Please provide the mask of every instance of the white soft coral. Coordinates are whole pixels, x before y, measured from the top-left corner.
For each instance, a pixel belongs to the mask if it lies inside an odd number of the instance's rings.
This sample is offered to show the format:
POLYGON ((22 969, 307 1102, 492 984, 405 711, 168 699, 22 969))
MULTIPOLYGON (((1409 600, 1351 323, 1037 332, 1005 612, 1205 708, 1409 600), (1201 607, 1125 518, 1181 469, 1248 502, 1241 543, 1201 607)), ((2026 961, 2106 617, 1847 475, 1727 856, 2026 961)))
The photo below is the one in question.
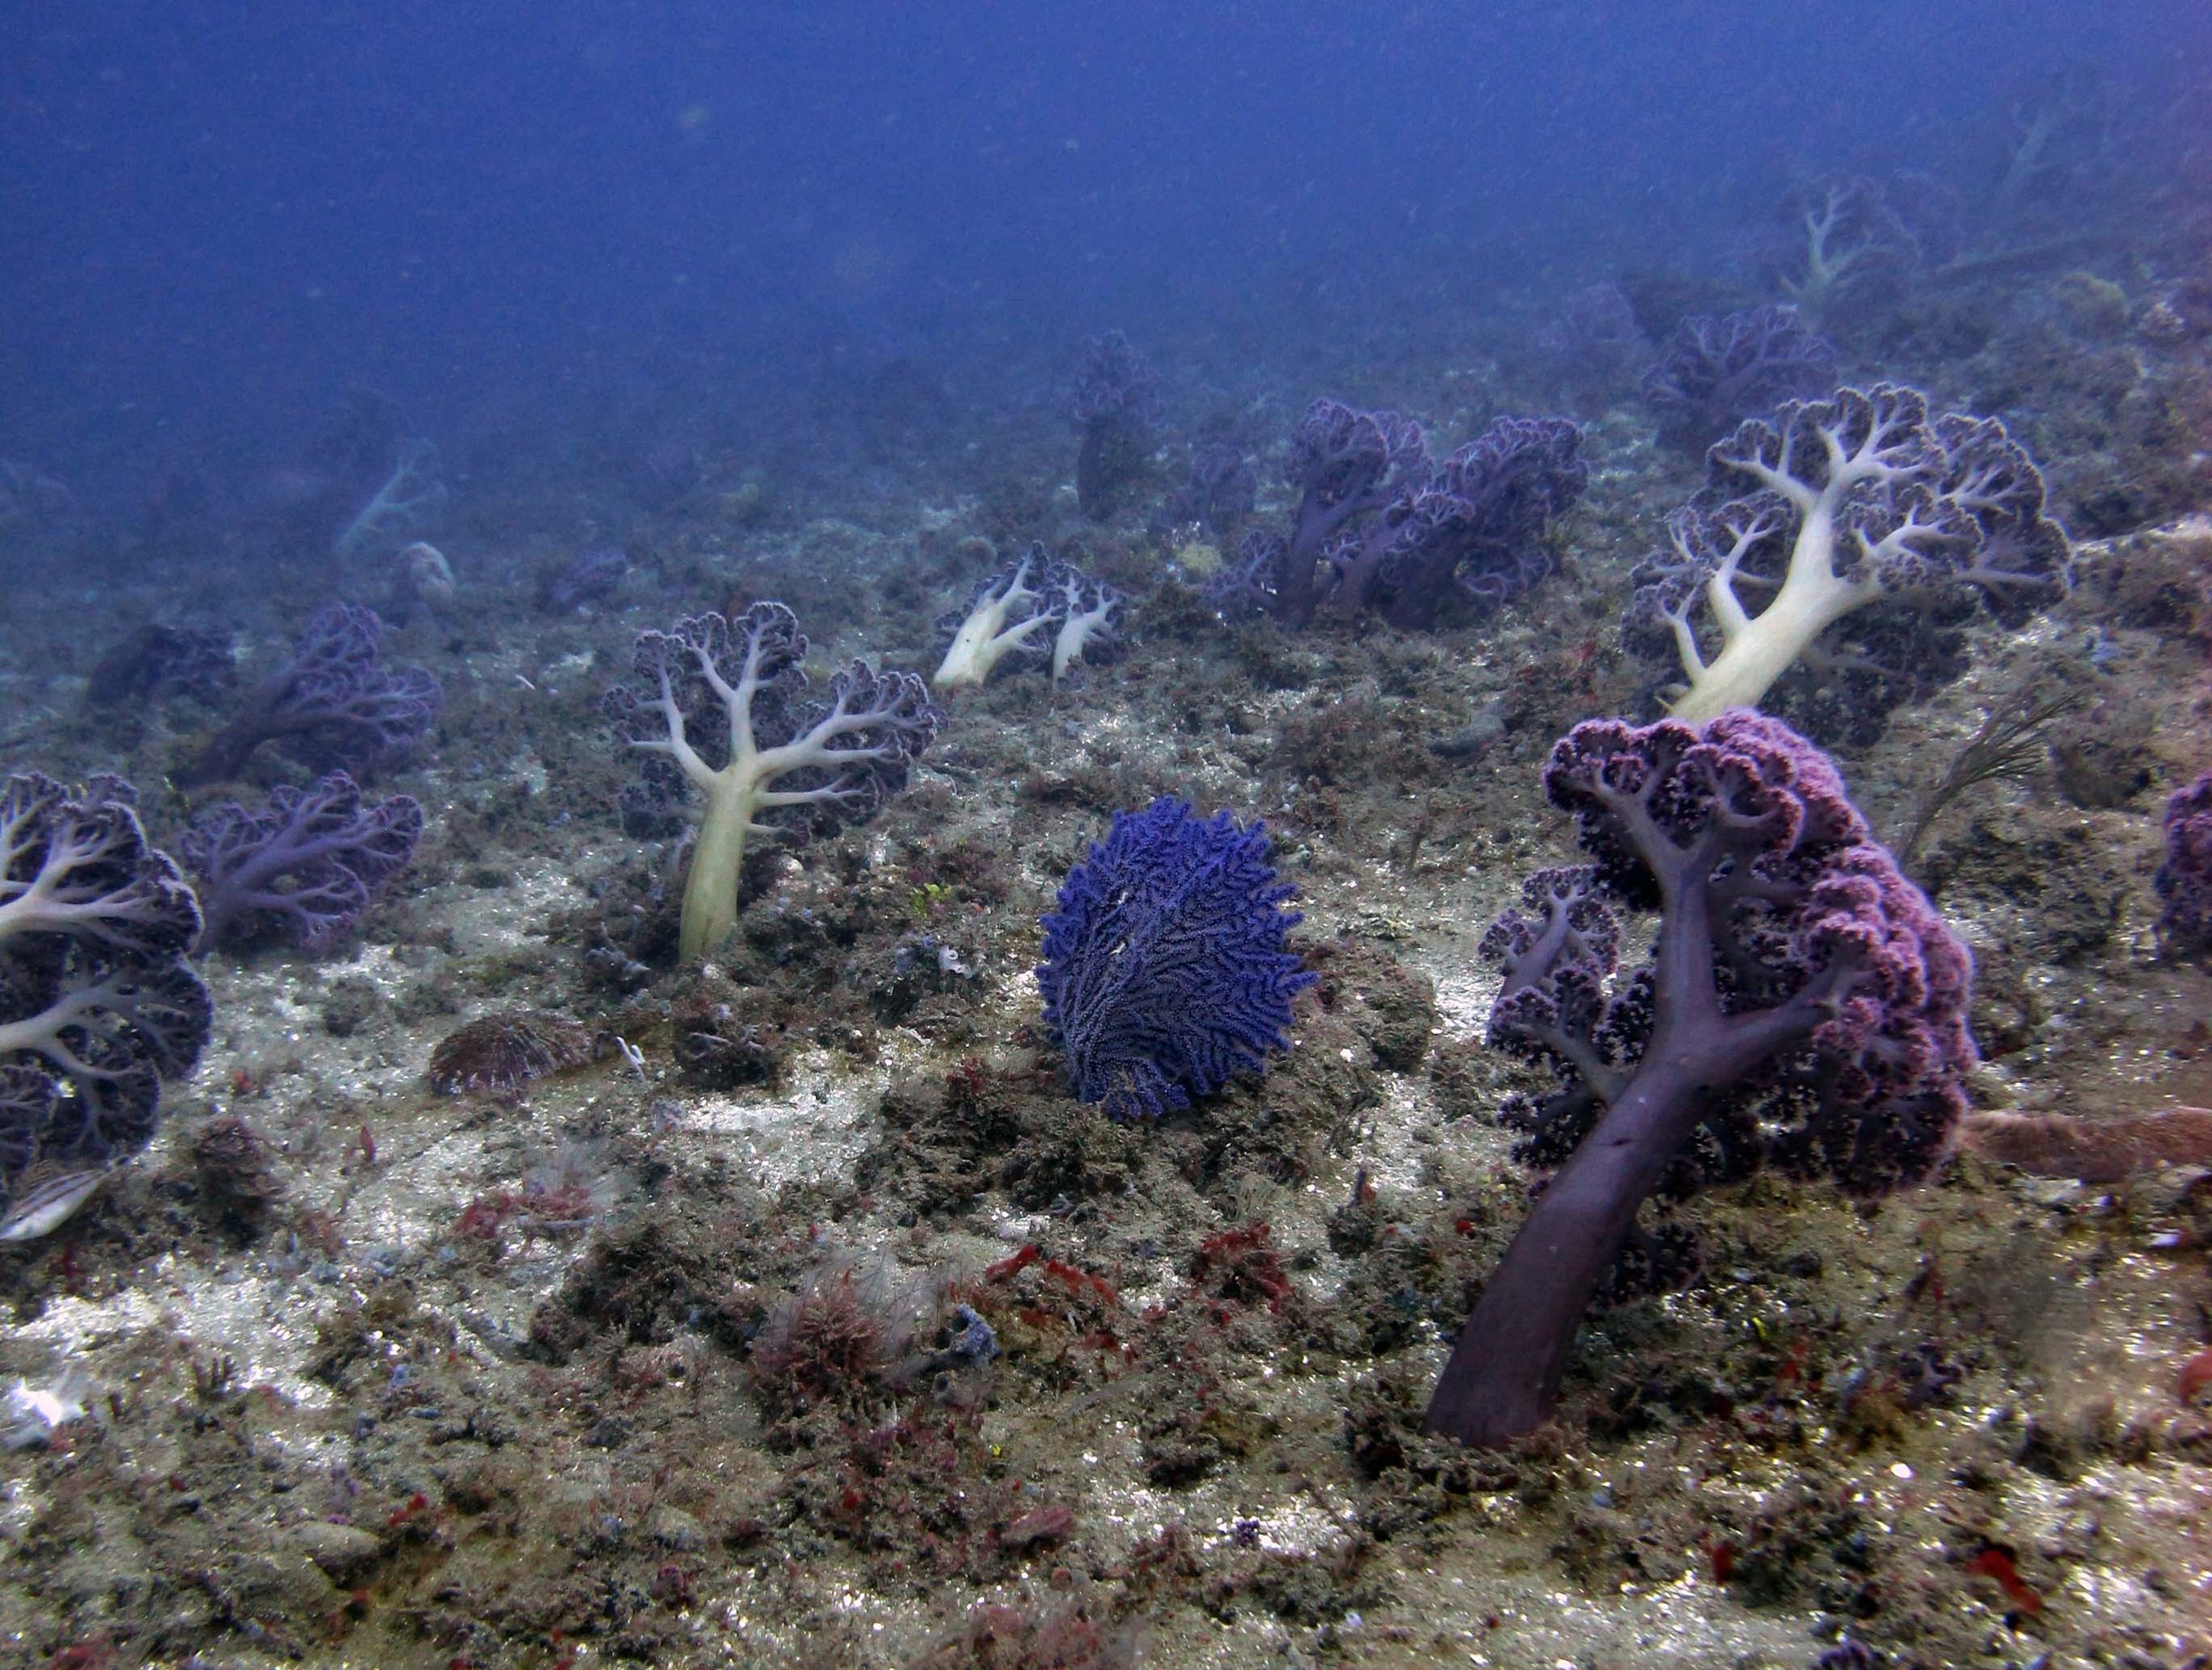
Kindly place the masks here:
POLYGON ((931 682, 940 693, 982 685, 1010 655, 1035 656, 1046 648, 1045 633, 1059 617, 1047 593, 1029 585, 1032 569, 1045 566, 1041 548, 1034 548, 1010 570, 988 579, 979 587, 958 620, 941 663, 931 682))
POLYGON ((1686 508, 1669 525, 1672 552, 1640 573, 1659 616, 1670 625, 1687 682, 1670 696, 1675 716, 1697 725, 1733 706, 1753 706, 1832 625, 1882 596, 1955 585, 1974 586, 1999 618, 2016 620, 2060 592, 2067 545, 2062 530, 2043 515, 2044 485, 2031 459, 1996 421, 1953 415, 1932 420, 1919 392, 1885 383, 1865 392, 1845 388, 1825 401, 1786 403, 1772 424, 1754 419, 1713 450, 1711 499, 1727 494, 1724 503, 1686 508), (1709 655, 1700 639, 1701 626, 1719 648, 1709 655), (1746 597, 1768 595, 1755 615, 1746 597))
POLYGON ((1056 687, 1093 646, 1110 644, 1118 636, 1115 617, 1125 601, 1121 594, 1102 582, 1092 581, 1068 566, 1056 566, 1048 577, 1048 585, 1059 594, 1058 614, 1060 624, 1053 643, 1051 675, 1056 687))
POLYGON ((610 694, 610 708, 634 747, 662 757, 704 802, 683 899, 679 950, 688 960, 717 949, 734 925, 743 858, 749 836, 772 835, 776 817, 863 820, 906 783, 912 759, 927 747, 942 720, 918 675, 852 663, 830 679, 826 703, 807 701, 803 663, 809 646, 788 607, 764 601, 733 620, 711 612, 639 637, 634 661, 637 683, 610 694))

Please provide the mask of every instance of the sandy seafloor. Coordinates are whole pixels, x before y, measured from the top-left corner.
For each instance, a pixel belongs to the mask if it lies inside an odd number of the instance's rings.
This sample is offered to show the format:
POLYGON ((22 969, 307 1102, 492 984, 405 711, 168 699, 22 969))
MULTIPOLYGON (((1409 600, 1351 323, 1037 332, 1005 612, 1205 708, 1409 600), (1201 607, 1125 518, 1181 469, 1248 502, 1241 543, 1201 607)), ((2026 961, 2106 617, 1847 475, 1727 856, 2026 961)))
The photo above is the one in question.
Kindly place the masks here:
MULTIPOLYGON (((1924 1189, 1862 1206, 1825 1188, 1755 1179, 1686 1204, 1700 1251, 1676 1290, 1631 1295, 1586 1325, 1557 1431, 1511 1457, 1469 1458, 1417 1435, 1419 1404, 1476 1281, 1511 1235, 1525 1181, 1491 1113, 1523 1075, 1479 1043, 1495 976, 1475 946, 1524 873, 1571 850, 1535 770, 1564 721, 1627 701, 1641 675, 1600 637, 1610 603, 1596 558, 1489 628, 1441 640, 1213 629, 1170 579, 1142 599, 1132 649, 1058 694, 1031 672, 964 697, 908 794, 870 826, 757 860, 729 966, 595 985, 580 950, 648 890, 658 853, 618 834, 593 700, 660 604, 642 591, 509 641, 432 621, 395 642, 448 681, 446 743, 393 780, 434 809, 423 859, 348 949, 319 961, 278 948, 210 958, 215 1043, 152 1147, 61 1235, 0 1255, 0 1381, 88 1386, 83 1416, 0 1459, 0 1663, 234 1666, 941 1665, 1802 1666, 1848 1635, 1893 1664, 2178 1668, 2212 1651, 2212 1412, 2183 1406, 2179 1372, 2208 1342, 2212 1194, 2187 1167, 2092 1185, 1959 1157, 1924 1189), (1108 813, 1165 789, 1271 819, 1324 983, 1302 1001, 1296 1047, 1271 1078, 1153 1128, 1119 1129, 1064 1097, 1038 1034, 1034 920, 1108 813), (841 1282, 887 1333, 885 1374, 780 1428, 749 1355, 795 1294, 841 1282), (504 1099, 431 1093, 429 1050, 465 1020, 518 1005, 565 1012, 637 1046, 504 1099), (780 1039, 772 1081, 709 1089, 678 1069, 676 1035, 719 997, 780 1039), (266 1143, 272 1198, 239 1230, 191 1158, 195 1131, 232 1112, 266 1143), (949 1304, 965 1299, 994 1322, 1003 1355, 984 1368, 926 1361, 949 1304), (972 971, 918 980, 895 953, 925 933, 972 971), (1488 712, 1501 734, 1471 760, 1425 749, 1488 712), (1263 1222, 1240 1275, 1201 1243, 1263 1222), (588 1207, 545 1223, 527 1203, 553 1188, 588 1207), (486 1233, 463 1214, 506 1193, 486 1233)), ((1931 839, 1939 902, 1982 964, 1980 1105, 2098 1119, 2212 1099, 2202 971, 2159 956, 2150 930, 2161 786, 2198 768, 2211 696, 2188 625, 2144 626, 2089 587, 2062 621, 1976 637, 1977 670, 1844 765, 1878 827, 2020 672, 2101 634, 2103 742, 2163 773, 2093 807, 2061 794, 2055 767, 1970 794, 1931 839)), ((781 558, 839 541, 889 567, 906 543, 804 525, 692 553, 726 585, 764 589, 781 558)), ((38 764, 69 774, 112 757, 63 675, 14 680, 4 719, 50 710, 38 764)), ((816 626, 828 650, 922 661, 927 628, 877 587, 858 616, 816 626)), ((2188 529, 2134 543, 2190 573, 2212 541, 2188 529)), ((142 776, 173 743, 159 724, 134 743, 142 776)), ((968 577, 938 547, 938 602, 968 577)), ((465 592, 503 581, 457 558, 465 592)))

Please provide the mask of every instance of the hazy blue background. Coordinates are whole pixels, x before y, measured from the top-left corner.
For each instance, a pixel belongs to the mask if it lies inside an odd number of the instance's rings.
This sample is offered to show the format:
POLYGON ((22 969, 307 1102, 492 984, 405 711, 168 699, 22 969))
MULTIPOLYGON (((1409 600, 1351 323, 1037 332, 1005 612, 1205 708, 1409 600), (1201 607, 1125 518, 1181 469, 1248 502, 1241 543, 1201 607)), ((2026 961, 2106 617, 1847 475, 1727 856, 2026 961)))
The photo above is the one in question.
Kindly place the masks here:
POLYGON ((1221 330, 1350 331, 1392 305, 1586 273, 1655 251, 1678 258, 1732 220, 1766 212, 1793 171, 1927 165, 1961 180, 1996 167, 2012 102, 2060 66, 2094 65, 2141 111, 2173 97, 2183 66, 2212 60, 2204 0, 1872 0, 1848 5, 1586 0, 1555 4, 770 4, 389 0, 377 5, 16 2, 0 38, 0 454, 97 475, 194 436, 281 436, 353 381, 391 390, 433 427, 506 391, 552 394, 635 379, 767 388, 856 356, 912 355, 954 366, 1110 327, 1186 338, 1221 330))

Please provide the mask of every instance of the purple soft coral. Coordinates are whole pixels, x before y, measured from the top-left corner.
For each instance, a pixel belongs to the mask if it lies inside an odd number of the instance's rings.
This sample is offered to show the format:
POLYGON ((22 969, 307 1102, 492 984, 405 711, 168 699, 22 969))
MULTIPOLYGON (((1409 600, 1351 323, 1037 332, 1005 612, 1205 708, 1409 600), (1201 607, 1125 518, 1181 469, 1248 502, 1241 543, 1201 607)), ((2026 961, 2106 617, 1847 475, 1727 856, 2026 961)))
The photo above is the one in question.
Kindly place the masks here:
POLYGON ((1369 517, 1390 515, 1395 504, 1427 481, 1433 466, 1420 425, 1392 412, 1364 412, 1325 398, 1312 404, 1294 435, 1284 473, 1302 497, 1288 536, 1257 530, 1246 535, 1236 564, 1211 590, 1217 600, 1257 608, 1293 628, 1307 627, 1328 595, 1340 563, 1326 561, 1330 580, 1325 584, 1321 572, 1331 549, 1369 517))
POLYGON ((1193 451, 1187 481, 1172 495, 1166 508, 1165 519, 1171 528, 1194 525, 1225 544, 1234 540, 1256 504, 1257 481, 1240 448, 1232 441, 1217 438, 1201 443, 1193 451))
POLYGON ((1544 776, 1548 798, 1575 816, 1592 865, 1532 877, 1525 894, 1529 913, 1502 917, 1484 943, 1506 973, 1491 1020, 1491 1043, 1553 1066, 1563 1088, 1517 1116, 1532 1133, 1530 1158, 1560 1164, 1489 1281, 1440 1381, 1427 1414, 1430 1428, 1473 1443, 1499 1444, 1532 1431, 1549 1416, 1580 1318, 1629 1237, 1640 1204, 1666 1181, 1684 1186, 1770 1163, 1796 1175, 1829 1174, 1850 1192, 1870 1195, 1919 1179, 1938 1160, 1965 1103, 1962 1080, 1977 1058, 1965 1021, 1972 973, 1969 953, 1869 833, 1827 758, 1778 720, 1737 710, 1704 726, 1586 721, 1556 746, 1544 776), (1617 975, 1621 907, 1656 907, 1663 913, 1649 961, 1617 975))
POLYGON ((1090 342, 1070 401, 1070 413, 1082 437, 1077 464, 1077 487, 1079 506, 1094 519, 1107 520, 1148 472, 1151 434, 1157 411, 1156 375, 1123 335, 1117 330, 1090 342))
POLYGON ((1553 561, 1542 541, 1552 519, 1573 505, 1587 483, 1587 466, 1578 456, 1580 430, 1562 419, 1501 417, 1480 435, 1451 453, 1403 502, 1376 518, 1367 538, 1343 542, 1333 606, 1348 616, 1380 598, 1386 620, 1401 629, 1427 626, 1450 601, 1490 611, 1525 593, 1549 573, 1553 561))
POLYGON ((254 688, 242 710, 178 775, 187 786, 234 777, 261 743, 276 739, 289 755, 311 769, 365 772, 406 753, 427 734, 442 702, 442 688, 421 668, 387 666, 381 657, 383 624, 373 609, 338 603, 325 609, 308 624, 289 662, 254 688))
POLYGON ((1770 304, 1719 317, 1694 316, 1684 319, 1666 345, 1662 359, 1647 372, 1643 383, 1644 398, 1660 413, 1660 439, 1670 445, 1694 449, 1784 399, 1813 395, 1832 383, 1837 356, 1833 342, 1803 326, 1793 305, 1770 304))
POLYGON ((197 950, 250 938, 259 925, 276 923, 303 949, 321 949, 339 938, 357 922, 388 881, 411 861, 424 826, 422 806, 405 795, 367 802, 351 776, 334 772, 303 791, 286 785, 274 789, 261 813, 229 801, 201 813, 180 843, 186 863, 198 881, 204 923, 197 950))
POLYGON ((2212 770, 2170 798, 2164 819, 2168 854, 2154 881, 2162 905, 2157 930, 2164 948, 2188 954, 2212 949, 2212 770))

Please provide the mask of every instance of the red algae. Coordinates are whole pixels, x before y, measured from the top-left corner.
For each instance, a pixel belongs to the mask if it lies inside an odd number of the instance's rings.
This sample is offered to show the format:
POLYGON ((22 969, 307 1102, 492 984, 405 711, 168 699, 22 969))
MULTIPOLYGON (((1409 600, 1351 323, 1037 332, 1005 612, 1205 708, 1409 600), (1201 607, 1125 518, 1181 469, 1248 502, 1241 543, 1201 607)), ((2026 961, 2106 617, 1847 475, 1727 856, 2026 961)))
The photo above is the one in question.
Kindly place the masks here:
POLYGON ((2001 1548, 1991 1547, 1984 1550, 1967 1562, 1966 1569, 1973 1574, 1989 1578, 2001 1589, 2010 1602, 2022 1612, 2032 1615, 2040 1612, 2043 1605, 2041 1595, 2019 1574, 2013 1557, 2001 1548))

